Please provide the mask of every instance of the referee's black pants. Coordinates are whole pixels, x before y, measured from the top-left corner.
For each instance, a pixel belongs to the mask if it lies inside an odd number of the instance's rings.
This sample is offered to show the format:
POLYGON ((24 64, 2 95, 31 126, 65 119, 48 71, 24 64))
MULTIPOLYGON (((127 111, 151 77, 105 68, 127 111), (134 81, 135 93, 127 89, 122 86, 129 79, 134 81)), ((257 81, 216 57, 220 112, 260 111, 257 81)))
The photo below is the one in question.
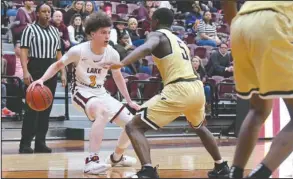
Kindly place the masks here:
MULTIPOLYGON (((20 145, 20 148, 25 147, 30 147, 33 139, 35 136, 35 146, 45 146, 45 140, 49 125, 49 118, 52 107, 52 105, 47 109, 44 111, 38 112, 32 109, 26 104, 26 110, 24 116, 21 135, 22 134, 20 145)), ((28 63, 28 70, 32 77, 34 81, 40 79, 52 63, 56 62, 56 59, 39 59, 31 58, 28 63)), ((57 83, 57 75, 55 75, 55 76, 44 83, 51 91, 54 97, 57 83)), ((28 86, 26 86, 25 88, 25 92, 26 90, 28 86)))

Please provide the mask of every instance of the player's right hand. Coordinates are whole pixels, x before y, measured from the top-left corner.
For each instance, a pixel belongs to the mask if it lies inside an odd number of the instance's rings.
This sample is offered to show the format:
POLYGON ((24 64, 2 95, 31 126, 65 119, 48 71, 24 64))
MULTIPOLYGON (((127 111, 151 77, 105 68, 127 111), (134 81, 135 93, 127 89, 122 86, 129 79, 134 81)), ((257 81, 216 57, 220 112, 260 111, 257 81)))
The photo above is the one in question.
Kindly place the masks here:
POLYGON ((44 86, 43 82, 44 83, 42 79, 39 79, 35 81, 31 83, 32 84, 28 87, 27 91, 33 90, 34 89, 36 85, 40 85, 42 87, 44 86))

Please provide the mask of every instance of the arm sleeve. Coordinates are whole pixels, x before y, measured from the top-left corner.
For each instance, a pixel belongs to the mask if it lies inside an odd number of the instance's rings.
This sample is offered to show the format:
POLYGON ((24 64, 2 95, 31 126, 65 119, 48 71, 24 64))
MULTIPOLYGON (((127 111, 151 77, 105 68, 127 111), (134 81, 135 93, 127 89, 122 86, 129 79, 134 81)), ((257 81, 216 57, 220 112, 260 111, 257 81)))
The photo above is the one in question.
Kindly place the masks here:
POLYGON ((198 26, 198 32, 201 33, 205 33, 205 25, 203 20, 200 20, 200 22, 198 26))

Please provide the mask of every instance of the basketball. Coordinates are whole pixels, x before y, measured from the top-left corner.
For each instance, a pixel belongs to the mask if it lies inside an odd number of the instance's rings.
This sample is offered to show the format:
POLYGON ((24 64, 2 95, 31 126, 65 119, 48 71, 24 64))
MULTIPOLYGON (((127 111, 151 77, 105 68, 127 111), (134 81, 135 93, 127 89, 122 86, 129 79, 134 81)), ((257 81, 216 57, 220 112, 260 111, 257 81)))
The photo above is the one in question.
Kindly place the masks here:
POLYGON ((36 85, 32 91, 32 89, 28 90, 27 94, 26 95, 26 101, 30 108, 36 111, 43 111, 45 110, 52 104, 53 100, 53 96, 51 90, 46 86, 44 85, 42 88, 40 85, 36 85))

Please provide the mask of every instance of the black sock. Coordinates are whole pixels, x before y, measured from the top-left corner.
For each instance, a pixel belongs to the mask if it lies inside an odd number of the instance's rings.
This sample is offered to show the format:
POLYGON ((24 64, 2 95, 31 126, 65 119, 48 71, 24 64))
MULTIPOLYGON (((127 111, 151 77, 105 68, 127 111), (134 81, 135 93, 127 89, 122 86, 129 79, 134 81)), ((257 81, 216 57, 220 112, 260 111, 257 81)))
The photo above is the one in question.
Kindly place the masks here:
POLYGON ((248 177, 251 178, 268 178, 272 175, 272 171, 262 163, 260 164, 250 173, 248 177))
POLYGON ((244 170, 243 169, 236 166, 232 166, 230 171, 229 178, 234 178, 238 179, 243 178, 243 174, 244 170))

